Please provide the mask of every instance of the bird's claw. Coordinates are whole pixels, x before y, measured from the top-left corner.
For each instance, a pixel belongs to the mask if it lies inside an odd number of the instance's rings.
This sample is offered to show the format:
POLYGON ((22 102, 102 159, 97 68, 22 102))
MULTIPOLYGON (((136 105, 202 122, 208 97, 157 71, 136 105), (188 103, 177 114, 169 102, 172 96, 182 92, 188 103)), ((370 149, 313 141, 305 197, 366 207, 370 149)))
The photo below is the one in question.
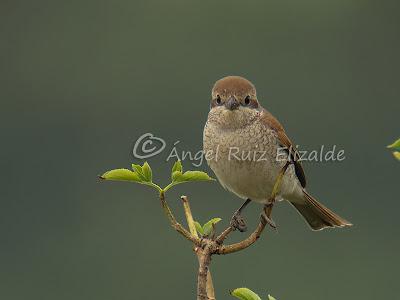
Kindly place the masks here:
POLYGON ((235 231, 236 229, 239 230, 240 232, 244 232, 247 231, 247 226, 245 222, 243 217, 242 217, 240 213, 236 212, 232 217, 231 222, 230 220, 230 225, 235 231))
POLYGON ((277 227, 274 221, 267 216, 265 212, 262 212, 261 215, 261 221, 264 225, 268 225, 267 224, 274 229, 278 228, 277 227))

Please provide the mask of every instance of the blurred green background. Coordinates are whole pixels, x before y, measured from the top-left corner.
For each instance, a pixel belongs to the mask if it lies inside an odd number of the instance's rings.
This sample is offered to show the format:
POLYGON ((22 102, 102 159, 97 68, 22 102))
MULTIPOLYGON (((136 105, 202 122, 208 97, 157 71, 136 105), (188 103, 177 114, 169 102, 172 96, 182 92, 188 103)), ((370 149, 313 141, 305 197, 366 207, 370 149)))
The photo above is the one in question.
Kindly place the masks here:
MULTIPOLYGON (((162 154, 149 160, 158 182, 167 183, 172 162, 164 162, 175 141, 179 140, 178 149, 196 151, 202 148, 202 130, 209 109, 210 90, 214 81, 229 74, 246 76, 257 86, 260 102, 283 123, 290 137, 304 149, 318 149, 322 144, 345 149, 346 160, 339 163, 304 163, 309 183, 308 190, 325 204, 353 222, 355 226, 351 229, 311 232, 290 205, 282 203, 273 210, 278 231, 268 230, 254 247, 236 254, 214 258, 212 268, 218 299, 229 299, 228 289, 246 286, 263 295, 270 293, 280 300, 337 299, 396 299, 399 293, 399 164, 385 146, 398 138, 400 43, 399 4, 395 1, 281 1, 207 1, 2 1, 0 5, 1 113, 0 266, 0 298, 10 300, 194 299, 197 264, 190 245, 168 226, 155 193, 147 187, 123 183, 99 182, 95 176, 114 167, 129 167, 135 160, 131 152, 135 141, 142 133, 150 132, 166 140, 167 146, 162 154)), ((182 221, 181 193, 189 196, 197 219, 202 222, 219 215, 225 225, 240 202, 235 196, 224 191, 217 182, 180 185, 167 196, 170 204, 182 221)), ((245 214, 250 227, 257 223, 260 207, 253 204, 245 214)), ((244 237, 236 232, 230 241, 244 237)), ((203 163, 202 170, 209 170, 203 163)))

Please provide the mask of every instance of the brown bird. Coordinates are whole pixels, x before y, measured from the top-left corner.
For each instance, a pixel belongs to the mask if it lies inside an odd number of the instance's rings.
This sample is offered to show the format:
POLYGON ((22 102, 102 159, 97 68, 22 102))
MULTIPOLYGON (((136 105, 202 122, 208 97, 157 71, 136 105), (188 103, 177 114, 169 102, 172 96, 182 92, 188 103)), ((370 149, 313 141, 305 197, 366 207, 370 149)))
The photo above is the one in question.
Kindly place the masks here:
POLYGON ((299 158, 299 154, 295 147, 286 134, 282 126, 275 117, 261 106, 258 101, 255 87, 250 81, 238 76, 228 76, 217 81, 212 90, 212 97, 210 110, 204 130, 203 145, 206 160, 223 187, 246 201, 235 214, 231 224, 241 231, 247 230, 240 214, 245 206, 252 200, 267 205, 278 174, 289 160, 291 162, 282 180, 277 200, 288 200, 304 218, 313 230, 319 230, 330 227, 341 227, 353 225, 316 200, 305 190, 306 184, 306 178, 299 158))

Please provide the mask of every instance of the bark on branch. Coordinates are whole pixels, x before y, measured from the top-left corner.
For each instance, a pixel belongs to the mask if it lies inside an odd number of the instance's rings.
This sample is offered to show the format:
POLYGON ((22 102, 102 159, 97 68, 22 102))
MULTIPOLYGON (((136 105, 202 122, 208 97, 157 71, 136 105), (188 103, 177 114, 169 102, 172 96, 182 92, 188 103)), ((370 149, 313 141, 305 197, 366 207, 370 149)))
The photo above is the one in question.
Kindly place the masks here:
MULTIPOLYGON (((194 244, 194 251, 197 256, 199 264, 198 279, 198 288, 197 286, 198 295, 201 293, 202 297, 207 296, 208 297, 203 299, 215 300, 215 295, 213 283, 211 273, 209 268, 206 273, 206 278, 204 281, 203 274, 204 271, 201 271, 204 266, 204 258, 205 252, 199 247, 194 244), (205 292, 204 290, 204 282, 206 282, 205 292)), ((194 236, 198 238, 198 234, 195 225, 188 198, 187 196, 182 196, 181 199, 182 199, 185 215, 190 232, 194 236)))
POLYGON ((261 215, 259 223, 255 230, 245 239, 237 243, 229 245, 222 244, 228 236, 235 229, 231 226, 227 227, 222 233, 215 238, 199 238, 194 222, 188 199, 185 195, 181 197, 189 230, 185 229, 181 224, 177 222, 165 199, 163 190, 160 194, 160 198, 163 209, 170 222, 171 226, 183 236, 194 244, 194 250, 198 258, 199 266, 198 272, 197 295, 197 300, 215 300, 214 289, 209 268, 211 261, 212 254, 218 254, 220 255, 233 253, 245 249, 255 243, 259 238, 268 223, 267 220, 270 218, 275 199, 279 191, 282 179, 291 162, 287 162, 278 175, 270 197, 270 202, 264 208, 264 212, 265 216, 261 215))
POLYGON ((197 237, 193 235, 188 231, 179 223, 176 220, 165 199, 165 195, 163 191, 160 194, 160 198, 161 204, 165 213, 169 220, 172 227, 177 231, 184 237, 195 244, 196 246, 200 246, 201 242, 200 238, 197 237))

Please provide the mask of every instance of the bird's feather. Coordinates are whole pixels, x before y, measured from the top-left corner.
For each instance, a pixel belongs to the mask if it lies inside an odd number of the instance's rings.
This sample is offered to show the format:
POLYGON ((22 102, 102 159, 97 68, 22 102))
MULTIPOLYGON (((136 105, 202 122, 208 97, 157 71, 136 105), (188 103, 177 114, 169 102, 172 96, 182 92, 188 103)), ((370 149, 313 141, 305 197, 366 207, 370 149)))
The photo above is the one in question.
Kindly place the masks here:
POLYGON ((278 139, 282 147, 284 147, 288 154, 295 167, 295 172, 297 177, 303 188, 305 188, 306 184, 306 179, 304 171, 302 165, 300 161, 300 155, 297 149, 290 140, 286 134, 284 128, 274 116, 265 109, 263 108, 260 115, 261 121, 271 128, 276 132, 278 139))

